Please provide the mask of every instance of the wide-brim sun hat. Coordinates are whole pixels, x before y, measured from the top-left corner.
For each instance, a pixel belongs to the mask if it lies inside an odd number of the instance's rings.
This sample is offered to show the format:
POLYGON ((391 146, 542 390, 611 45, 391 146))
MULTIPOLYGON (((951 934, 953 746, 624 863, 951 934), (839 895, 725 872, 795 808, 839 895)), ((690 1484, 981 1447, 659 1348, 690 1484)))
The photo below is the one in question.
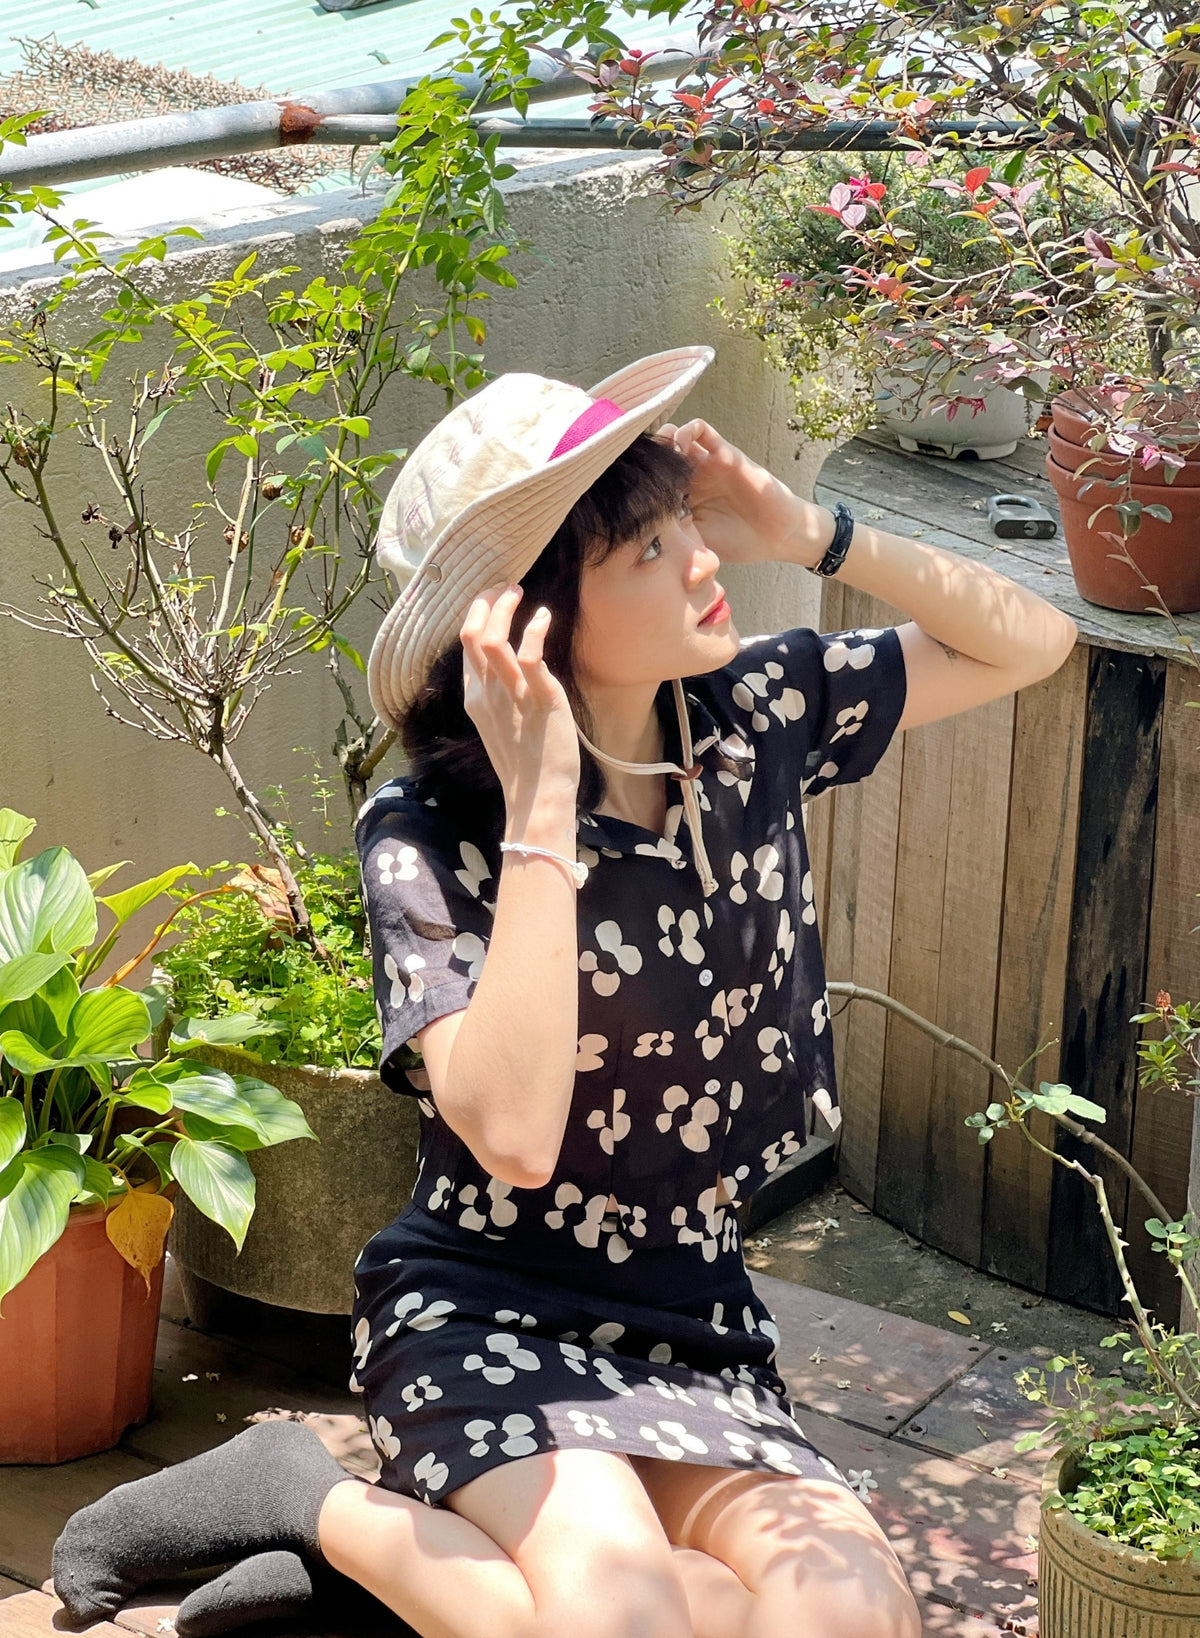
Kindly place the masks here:
POLYGON ((498 377, 453 408, 409 455, 385 501, 376 546, 379 564, 399 583, 399 596, 385 617, 369 653, 368 684, 373 709, 384 723, 397 729, 406 710, 415 702, 434 662, 456 639, 471 602, 488 586, 518 582, 533 565, 577 501, 637 437, 667 421, 715 356, 709 346, 688 346, 648 355, 607 377, 590 390, 536 374, 512 373, 498 377))

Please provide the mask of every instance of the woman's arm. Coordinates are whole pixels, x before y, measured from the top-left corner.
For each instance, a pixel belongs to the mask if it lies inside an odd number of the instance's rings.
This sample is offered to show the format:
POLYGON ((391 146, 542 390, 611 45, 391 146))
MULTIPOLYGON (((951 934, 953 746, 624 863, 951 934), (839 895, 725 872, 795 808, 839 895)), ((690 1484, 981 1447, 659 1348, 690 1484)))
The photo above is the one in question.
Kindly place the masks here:
MULTIPOLYGON (((1020 689, 1053 673, 1065 662, 1077 639, 1075 622, 1044 599, 984 565, 944 549, 880 531, 856 522, 851 545, 836 578, 905 611, 911 619, 896 629, 905 656, 906 700, 897 731, 961 712, 1020 689)), ((779 556, 814 568, 833 538, 833 513, 793 496, 796 523, 779 556)))
MULTIPOLYGON (((856 524, 851 544, 837 578, 902 610, 911 620, 897 627, 906 663, 906 703, 898 728, 903 729, 952 715, 1014 691, 1051 674, 1064 663, 1078 637, 1075 622, 1048 602, 984 565, 950 551, 856 524)), ((694 465, 691 504, 703 539, 725 561, 787 560, 814 569, 832 540, 835 520, 829 510, 804 500, 700 420, 678 429, 664 428, 694 465)))
MULTIPOLYGON (((554 1172, 568 1116, 577 1056, 578 974, 576 889, 566 868, 550 858, 505 853, 502 860, 492 933, 483 970, 468 1006, 425 1027, 419 1036, 436 1106, 486 1171, 516 1187, 541 1187, 554 1172)), ((548 848, 574 861, 576 854, 576 802, 579 774, 578 739, 565 694, 544 664, 541 651, 550 616, 532 616, 515 655, 507 636, 520 591, 494 589, 475 601, 463 624, 464 701, 498 775, 506 800, 505 839, 548 848)))

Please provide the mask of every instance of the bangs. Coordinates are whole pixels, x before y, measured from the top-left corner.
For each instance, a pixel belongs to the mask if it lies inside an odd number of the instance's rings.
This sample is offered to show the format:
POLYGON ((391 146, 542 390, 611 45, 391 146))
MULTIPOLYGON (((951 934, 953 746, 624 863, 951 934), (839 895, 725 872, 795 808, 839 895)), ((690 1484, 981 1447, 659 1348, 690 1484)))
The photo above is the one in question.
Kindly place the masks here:
POLYGON ((677 514, 687 494, 692 472, 691 463, 675 447, 644 432, 610 465, 574 506, 566 522, 576 538, 585 542, 584 555, 587 563, 601 563, 620 547, 638 539, 667 518, 677 514))

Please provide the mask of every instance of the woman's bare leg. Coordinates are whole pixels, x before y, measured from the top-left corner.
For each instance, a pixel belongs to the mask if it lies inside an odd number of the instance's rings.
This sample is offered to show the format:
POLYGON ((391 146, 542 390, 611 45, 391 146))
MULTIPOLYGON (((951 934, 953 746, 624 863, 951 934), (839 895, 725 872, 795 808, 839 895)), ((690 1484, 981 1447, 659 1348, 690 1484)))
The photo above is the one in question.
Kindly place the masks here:
POLYGON ((687 1547, 674 1546, 672 1550, 675 1566, 683 1582, 695 1638, 742 1638, 748 1629, 755 1597, 730 1567, 706 1552, 687 1547))

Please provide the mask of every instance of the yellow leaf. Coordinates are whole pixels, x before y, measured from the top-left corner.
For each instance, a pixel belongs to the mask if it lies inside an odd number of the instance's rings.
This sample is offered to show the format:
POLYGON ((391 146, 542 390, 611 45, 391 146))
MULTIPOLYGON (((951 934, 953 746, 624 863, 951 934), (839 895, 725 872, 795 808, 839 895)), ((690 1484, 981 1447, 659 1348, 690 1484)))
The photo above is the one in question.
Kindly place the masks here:
POLYGON ((994 15, 1004 28, 1011 29, 1017 27, 1024 19, 1026 15, 1026 8, 1022 5, 1004 5, 996 8, 994 15))
POLYGON ((964 1314, 958 1311, 950 1310, 947 1315, 953 1320, 960 1324, 967 1326, 971 1325, 971 1320, 964 1314))
POLYGON ((157 1191, 156 1184, 143 1184, 128 1194, 107 1214, 105 1227, 108 1238, 126 1262, 142 1275, 149 1293, 151 1273, 162 1260, 166 1235, 173 1217, 173 1205, 157 1191))

